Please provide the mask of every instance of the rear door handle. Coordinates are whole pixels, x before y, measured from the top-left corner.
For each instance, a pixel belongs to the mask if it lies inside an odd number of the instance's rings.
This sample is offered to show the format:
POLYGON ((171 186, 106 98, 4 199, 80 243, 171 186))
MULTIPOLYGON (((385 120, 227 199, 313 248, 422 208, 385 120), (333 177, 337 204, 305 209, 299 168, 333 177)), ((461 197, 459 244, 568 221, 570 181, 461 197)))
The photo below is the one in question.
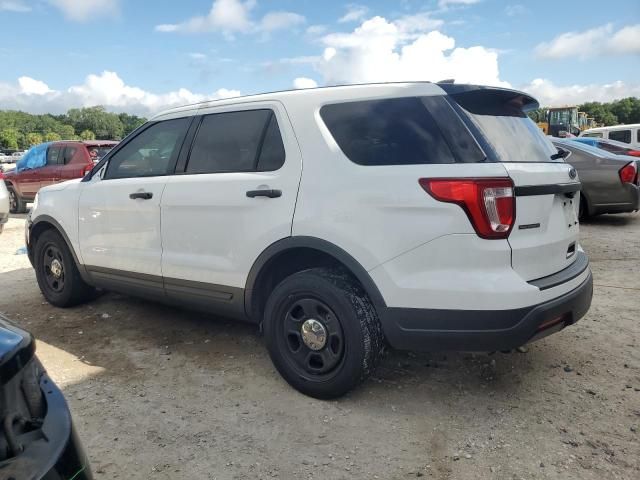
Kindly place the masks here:
POLYGON ((250 190, 246 192, 246 196, 250 198, 260 197, 277 198, 282 196, 282 191, 275 189, 262 189, 258 190, 250 190))
POLYGON ((134 192, 129 195, 130 200, 131 199, 140 199, 147 200, 152 198, 153 197, 153 193, 149 192, 134 192))

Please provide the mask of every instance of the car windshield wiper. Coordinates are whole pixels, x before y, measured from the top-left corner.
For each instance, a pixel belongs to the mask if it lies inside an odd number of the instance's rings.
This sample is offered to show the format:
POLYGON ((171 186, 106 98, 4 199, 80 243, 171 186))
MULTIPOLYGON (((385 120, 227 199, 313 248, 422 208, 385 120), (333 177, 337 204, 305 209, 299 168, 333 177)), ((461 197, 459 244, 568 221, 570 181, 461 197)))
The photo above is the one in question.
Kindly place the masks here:
POLYGON ((550 156, 550 159, 553 160, 563 159, 568 157, 570 153, 568 150, 561 148, 558 147, 558 151, 557 153, 550 156))

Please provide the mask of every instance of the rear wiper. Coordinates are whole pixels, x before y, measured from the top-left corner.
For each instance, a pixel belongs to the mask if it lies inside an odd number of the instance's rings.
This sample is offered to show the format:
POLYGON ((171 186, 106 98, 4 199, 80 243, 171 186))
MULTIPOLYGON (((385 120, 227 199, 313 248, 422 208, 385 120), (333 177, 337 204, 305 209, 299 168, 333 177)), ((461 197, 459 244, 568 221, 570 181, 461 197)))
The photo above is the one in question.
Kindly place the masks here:
POLYGON ((558 147, 558 151, 557 153, 550 156, 550 159, 553 160, 563 159, 568 157, 570 153, 568 150, 558 147))

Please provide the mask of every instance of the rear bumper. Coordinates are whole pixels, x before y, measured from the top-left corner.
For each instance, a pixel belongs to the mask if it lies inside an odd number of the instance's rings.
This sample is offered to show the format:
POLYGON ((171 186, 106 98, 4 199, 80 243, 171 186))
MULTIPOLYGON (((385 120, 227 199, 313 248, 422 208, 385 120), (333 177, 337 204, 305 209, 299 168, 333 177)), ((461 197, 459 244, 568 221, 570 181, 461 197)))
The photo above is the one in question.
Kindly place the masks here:
POLYGON ((428 351, 454 350, 461 351, 486 351, 509 350, 556 332, 576 322, 586 314, 591 304, 593 289, 592 275, 590 270, 586 279, 574 289, 556 298, 534 306, 508 310, 453 310, 385 307, 379 312, 386 338, 392 347, 403 350, 428 351))

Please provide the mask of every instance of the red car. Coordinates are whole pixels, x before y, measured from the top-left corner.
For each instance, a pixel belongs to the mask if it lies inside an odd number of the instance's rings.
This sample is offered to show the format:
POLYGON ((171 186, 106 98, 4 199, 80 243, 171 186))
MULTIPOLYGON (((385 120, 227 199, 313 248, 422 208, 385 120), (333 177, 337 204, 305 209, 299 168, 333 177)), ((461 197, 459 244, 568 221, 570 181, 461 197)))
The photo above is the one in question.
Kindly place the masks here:
POLYGON ((39 189, 48 185, 76 178, 80 178, 93 168, 94 164, 118 143, 114 141, 60 141, 53 142, 47 146, 46 157, 46 164, 38 168, 15 170, 4 174, 4 180, 8 190, 10 199, 10 213, 26 213, 26 203, 33 201, 39 189))

